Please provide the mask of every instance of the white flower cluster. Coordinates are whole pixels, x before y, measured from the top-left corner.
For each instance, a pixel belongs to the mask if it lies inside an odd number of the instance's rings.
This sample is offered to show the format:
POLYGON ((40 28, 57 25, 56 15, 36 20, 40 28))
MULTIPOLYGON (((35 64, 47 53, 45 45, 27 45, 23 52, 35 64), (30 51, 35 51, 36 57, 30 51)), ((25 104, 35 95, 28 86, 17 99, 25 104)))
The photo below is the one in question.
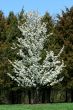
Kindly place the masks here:
MULTIPOLYGON (((41 56, 41 50, 42 50, 44 45, 44 41, 47 37, 46 33, 47 29, 46 31, 46 25, 41 23, 41 17, 37 14, 39 13, 34 12, 33 13, 29 13, 27 14, 27 18, 25 23, 23 25, 19 26, 19 28, 21 31, 23 35, 23 38, 18 38, 18 44, 20 48, 18 53, 17 54, 22 57, 22 60, 15 60, 15 62, 11 63, 14 68, 13 71, 14 69, 15 76, 13 76, 9 73, 7 73, 11 78, 17 82, 19 86, 28 87, 36 87, 40 85, 42 86, 47 85, 45 86, 55 85, 53 84, 57 83, 63 79, 64 78, 62 78, 58 80, 57 81, 57 77, 60 73, 61 75, 62 68, 63 70, 64 64, 62 60, 62 62, 58 61, 58 58, 62 52, 64 47, 61 49, 60 53, 56 56, 55 56, 53 51, 48 52, 47 50, 46 52, 46 56, 45 60, 44 60, 41 65, 40 60, 42 59, 41 56)), ((50 36, 52 34, 51 32, 50 36)))

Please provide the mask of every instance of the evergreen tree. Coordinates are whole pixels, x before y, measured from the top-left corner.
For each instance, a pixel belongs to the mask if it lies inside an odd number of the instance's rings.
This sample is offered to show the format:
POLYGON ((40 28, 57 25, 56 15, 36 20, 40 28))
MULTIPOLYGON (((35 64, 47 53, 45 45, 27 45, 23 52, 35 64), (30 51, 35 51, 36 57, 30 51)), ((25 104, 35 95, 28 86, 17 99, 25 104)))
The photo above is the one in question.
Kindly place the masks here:
POLYGON ((44 22, 45 22, 47 30, 47 33, 51 33, 49 32, 53 31, 54 22, 52 18, 48 12, 47 11, 43 17, 42 17, 41 21, 44 22))
MULTIPOLYGON (((61 46, 64 44, 65 46, 65 50, 63 54, 63 58, 65 62, 66 66, 64 74, 65 78, 64 76, 64 81, 63 85, 66 89, 66 93, 67 91, 67 89, 71 89, 73 93, 73 7, 69 8, 71 9, 66 8, 66 11, 62 11, 62 15, 58 15, 57 18, 58 16, 56 27, 56 40, 60 47, 61 46)), ((73 102, 73 95, 70 96, 72 96, 71 100, 72 99, 73 102)), ((66 96, 66 101, 68 101, 67 97, 66 96)))
POLYGON ((15 41, 16 41, 16 36, 20 37, 21 35, 21 34, 18 28, 17 29, 18 25, 18 19, 16 15, 12 12, 10 12, 6 20, 7 20, 7 24, 6 35, 6 42, 11 42, 11 43, 15 41))
POLYGON ((19 25, 24 24, 22 23, 26 22, 27 16, 25 13, 24 8, 22 8, 22 9, 18 15, 18 17, 19 25), (24 16, 25 16, 25 17, 24 18, 24 16))
POLYGON ((56 39, 54 34, 55 28, 55 22, 53 18, 52 19, 52 15, 51 17, 50 15, 47 11, 44 16, 43 16, 41 21, 45 23, 46 25, 47 30, 46 34, 53 33, 51 36, 47 37, 47 39, 46 39, 44 44, 44 48, 48 50, 53 50, 57 55, 59 50, 58 49, 57 50, 58 46, 56 42, 56 39), (56 53, 56 51, 57 51, 57 52, 56 53))
MULTIPOLYGON (((0 89, 1 87, 0 91, 1 89, 0 93, 3 93, 0 95, 1 97, 4 96, 4 99, 5 100, 7 100, 5 94, 7 93, 1 91, 5 91, 6 89, 10 89, 14 87, 13 84, 13 82, 11 82, 10 78, 8 78, 6 74, 7 72, 11 72, 12 68, 12 67, 8 61, 8 59, 14 60, 16 57, 16 52, 12 51, 11 46, 12 48, 13 41, 16 42, 16 36, 21 37, 19 36, 23 36, 22 35, 18 28, 17 29, 18 25, 18 19, 16 15, 15 16, 13 12, 10 12, 8 16, 9 17, 5 17, 2 11, 0 11, 0 89)), ((2 102, 3 100, 3 99, 0 99, 2 102)), ((6 101, 5 103, 7 103, 6 101)))
POLYGON ((5 27, 6 23, 6 20, 2 11, 0 11, 0 42, 4 42, 6 39, 5 33, 6 35, 5 31, 6 33, 5 29, 6 25, 5 27))

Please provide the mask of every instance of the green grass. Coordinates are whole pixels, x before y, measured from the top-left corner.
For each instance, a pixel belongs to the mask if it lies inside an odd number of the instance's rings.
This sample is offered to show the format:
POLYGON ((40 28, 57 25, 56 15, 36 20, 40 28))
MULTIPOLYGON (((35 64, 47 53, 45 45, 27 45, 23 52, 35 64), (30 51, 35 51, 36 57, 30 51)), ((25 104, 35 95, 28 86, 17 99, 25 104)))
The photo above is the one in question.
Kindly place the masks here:
POLYGON ((26 105, 19 104, 17 105, 0 105, 0 110, 73 110, 73 103, 57 103, 55 104, 40 104, 26 105))

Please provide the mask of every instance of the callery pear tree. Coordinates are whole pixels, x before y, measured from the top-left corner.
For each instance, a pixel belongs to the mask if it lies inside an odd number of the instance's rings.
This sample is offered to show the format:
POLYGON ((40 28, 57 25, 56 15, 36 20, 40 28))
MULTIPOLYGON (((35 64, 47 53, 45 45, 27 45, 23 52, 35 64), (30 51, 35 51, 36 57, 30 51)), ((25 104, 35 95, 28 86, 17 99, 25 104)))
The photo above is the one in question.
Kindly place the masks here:
MULTIPOLYGON (((18 59, 13 62, 12 62, 9 60, 13 67, 13 71, 15 74, 13 75, 9 73, 7 73, 12 79, 13 80, 17 82, 18 86, 24 87, 27 88, 33 88, 31 87, 37 88, 45 86, 50 87, 48 86, 52 86, 60 81, 62 81, 63 77, 59 78, 58 79, 58 75, 60 75, 62 71, 64 66, 64 62, 59 60, 58 59, 58 58, 62 52, 64 48, 64 45, 63 47, 59 53, 58 55, 54 55, 54 53, 55 52, 51 51, 44 50, 44 43, 47 37, 52 35, 52 33, 51 32, 48 36, 46 33, 47 32, 46 25, 45 23, 41 23, 41 18, 43 18, 39 16, 37 12, 29 12, 31 13, 27 13, 27 17, 26 22, 22 24, 19 26, 18 27, 22 33, 23 37, 24 38, 18 38, 18 42, 17 47, 19 47, 19 52, 17 53, 21 58, 21 60, 18 60, 18 59), (46 56, 45 57, 43 60, 42 59, 41 54, 42 54, 42 51, 45 51, 46 56), (41 59, 42 61, 42 63, 40 63, 41 59)), ((14 48, 16 48, 15 46, 14 48)))

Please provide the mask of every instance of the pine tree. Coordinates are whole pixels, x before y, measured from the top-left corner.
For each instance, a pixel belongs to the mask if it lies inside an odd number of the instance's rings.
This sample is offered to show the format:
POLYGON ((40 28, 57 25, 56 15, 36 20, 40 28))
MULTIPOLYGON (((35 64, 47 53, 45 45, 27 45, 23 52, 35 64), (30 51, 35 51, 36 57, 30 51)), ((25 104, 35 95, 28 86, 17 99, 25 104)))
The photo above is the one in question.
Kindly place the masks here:
MULTIPOLYGON (((69 10, 67 7, 65 11, 62 11, 62 14, 57 16, 58 20, 57 18, 56 31, 56 40, 57 38, 56 42, 57 40, 56 45, 58 42, 59 46, 62 46, 64 43, 65 47, 64 53, 62 57, 63 58, 66 65, 65 71, 64 74, 63 86, 66 90, 66 95, 69 88, 70 90, 71 88, 72 93, 71 94, 71 99, 73 102, 73 8, 72 6, 69 10)), ((66 98, 66 103, 68 100, 66 96, 66 98)))
POLYGON ((47 33, 51 33, 49 32, 53 31, 54 24, 54 20, 53 20, 51 15, 50 17, 50 15, 47 11, 44 16, 43 16, 41 21, 46 23, 47 33))

